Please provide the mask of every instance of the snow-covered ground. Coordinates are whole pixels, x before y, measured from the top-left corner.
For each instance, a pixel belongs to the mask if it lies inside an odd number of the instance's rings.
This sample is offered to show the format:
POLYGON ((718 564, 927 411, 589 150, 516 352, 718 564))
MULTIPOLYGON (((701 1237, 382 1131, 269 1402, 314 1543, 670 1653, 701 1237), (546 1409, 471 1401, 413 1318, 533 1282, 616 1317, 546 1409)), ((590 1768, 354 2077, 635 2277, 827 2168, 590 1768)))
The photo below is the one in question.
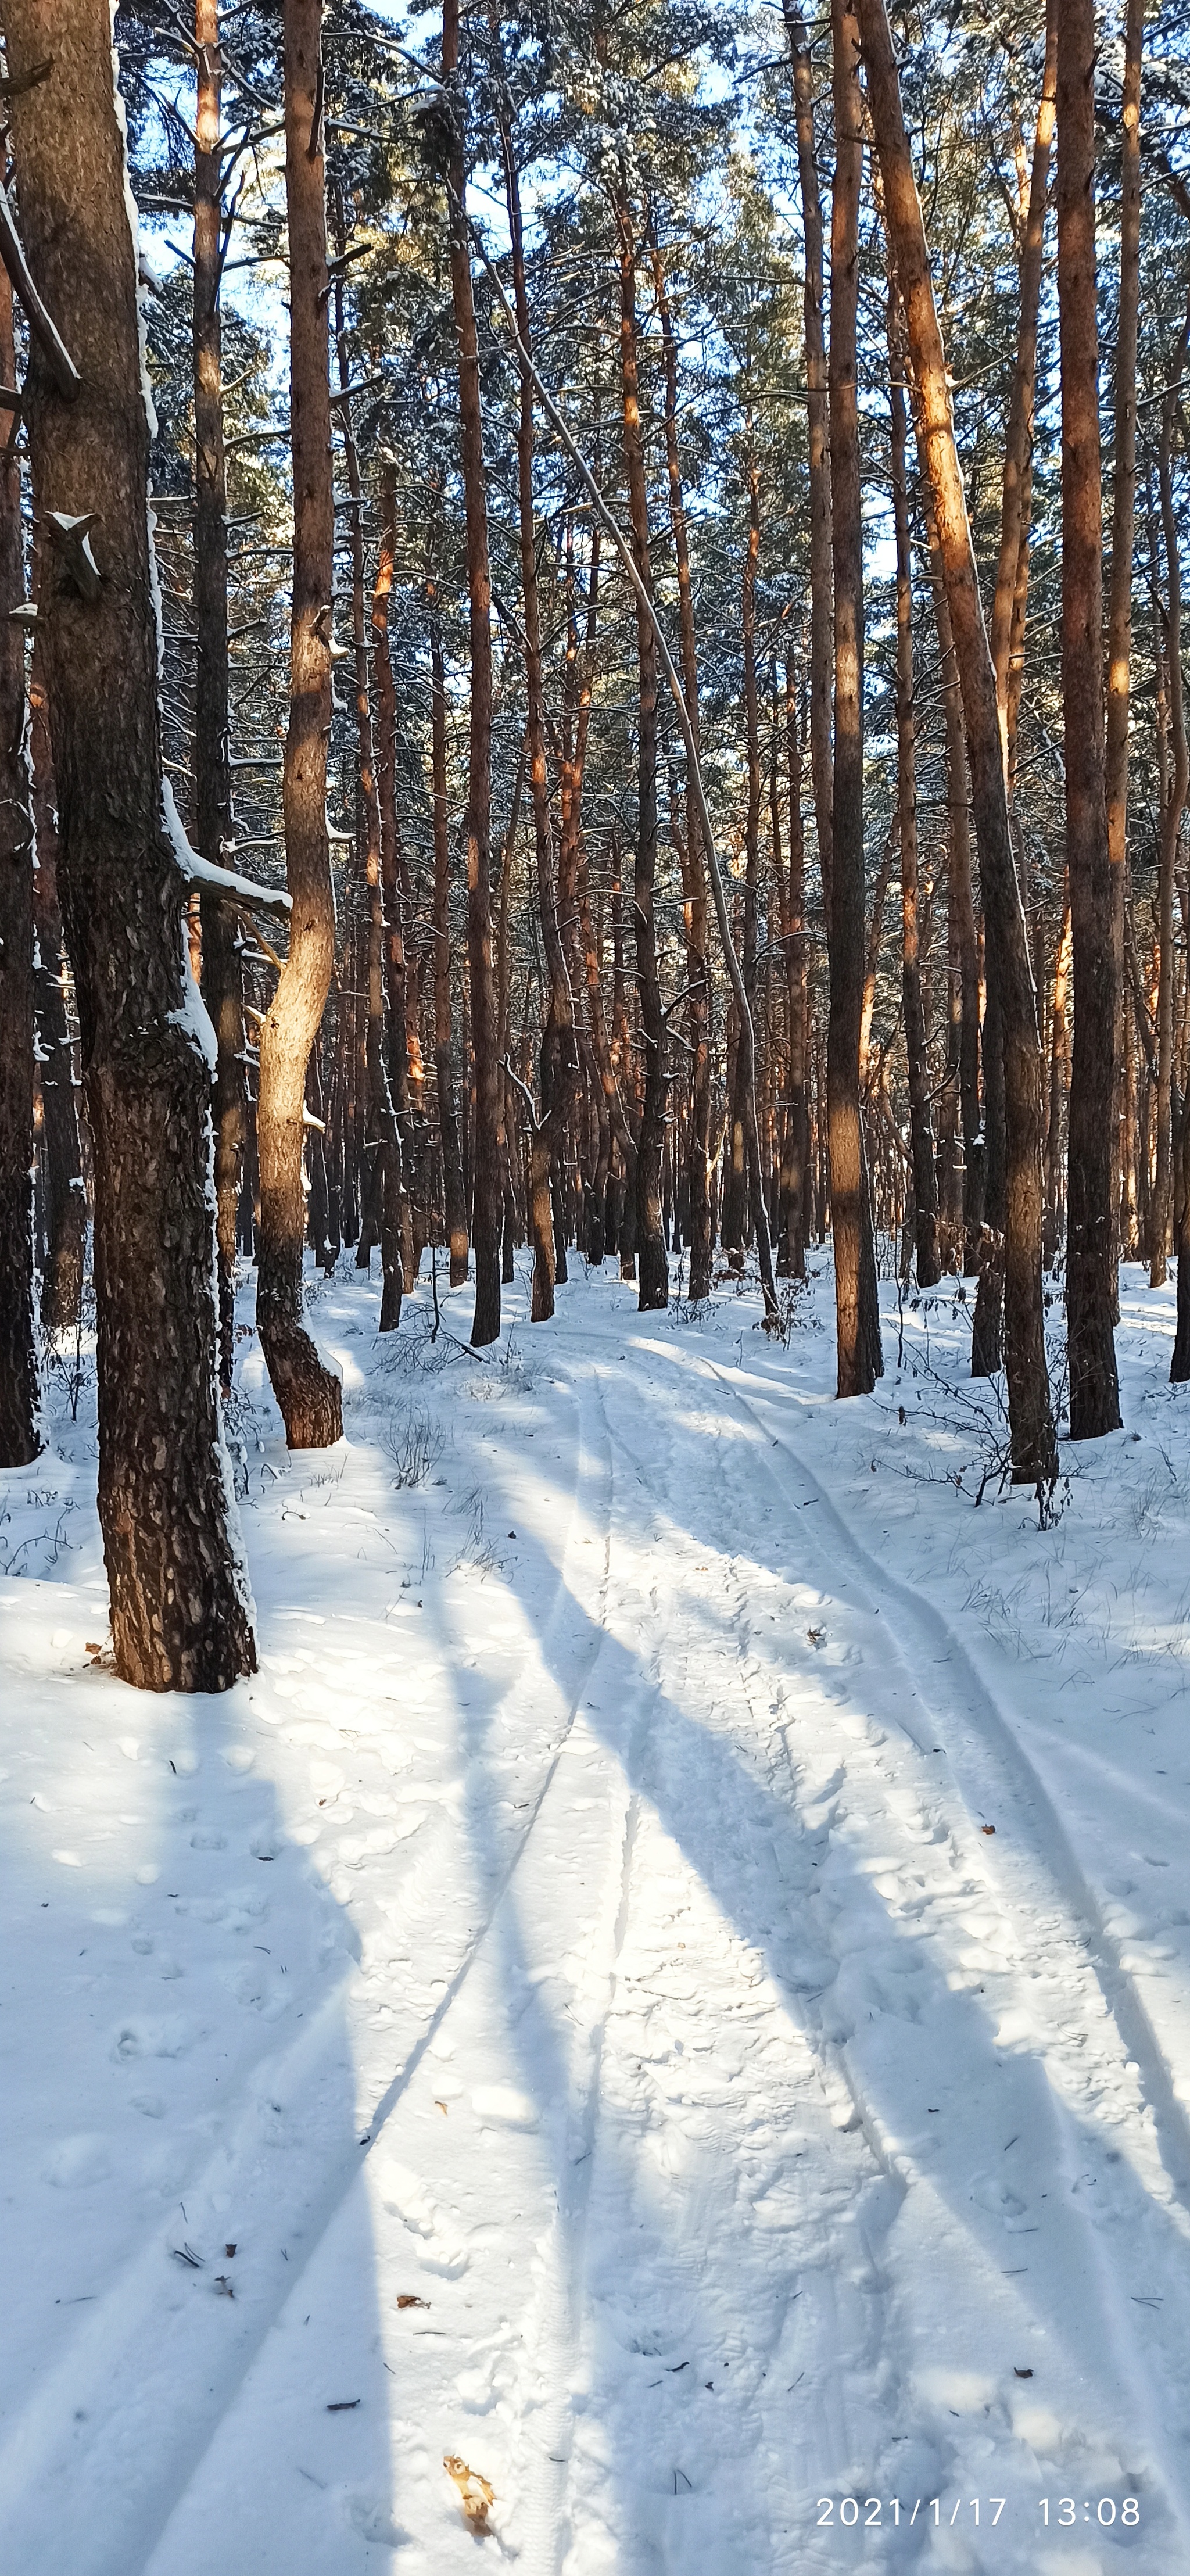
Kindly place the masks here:
POLYGON ((969 1310, 948 1294, 885 1316, 886 1377, 871 1400, 833 1404, 829 1273, 821 1254, 783 1346, 761 1335, 754 1296, 726 1282, 703 1315, 637 1316, 634 1291, 577 1269, 552 1327, 530 1328, 522 1275, 493 1353, 468 1353, 469 1293, 446 1297, 437 1341, 425 1281, 395 1337, 377 1338, 378 1287, 348 1273, 314 1290, 312 1319, 345 1373, 345 1440, 329 1454, 287 1456, 246 1312, 232 1422, 259 1619, 261 1675, 220 1701, 139 1697, 105 1670, 91 1386, 53 1375, 43 1459, 0 1480, 3 1897, 0 2554, 15 2576, 449 2576, 482 2549, 533 2576, 731 2576, 890 2565, 1042 2576, 1190 2567, 1190 1554, 1190 1392, 1166 1386, 1173 1297, 1125 1273, 1120 1338, 1126 1431, 1065 1456, 1055 1522, 996 1479, 996 1398, 961 1373, 969 1310))

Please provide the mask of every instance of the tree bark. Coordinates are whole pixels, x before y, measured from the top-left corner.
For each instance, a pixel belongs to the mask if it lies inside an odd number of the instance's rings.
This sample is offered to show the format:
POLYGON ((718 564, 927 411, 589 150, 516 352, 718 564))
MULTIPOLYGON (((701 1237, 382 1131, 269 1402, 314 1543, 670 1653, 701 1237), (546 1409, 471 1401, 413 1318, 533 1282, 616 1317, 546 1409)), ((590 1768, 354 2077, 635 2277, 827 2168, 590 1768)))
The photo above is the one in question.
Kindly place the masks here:
MULTIPOLYGON (((644 1094, 636 1157, 636 1251, 638 1260, 640 1312, 666 1307, 669 1293, 668 1260, 662 1227, 660 1183, 666 1097, 665 1038, 658 965, 654 898, 657 846, 658 657, 655 633, 640 599, 636 615, 639 671, 638 806, 634 882, 634 923, 638 989, 645 1056, 644 1094)), ((636 242, 625 189, 615 199, 619 249, 622 404, 632 549, 638 575, 651 599, 652 582, 643 440, 640 418, 636 302, 636 242)))
POLYGON ((892 447, 892 489, 896 551, 896 599, 897 825, 902 896, 902 991, 910 1114, 910 1148, 914 1201, 914 1229, 918 1286, 922 1289, 936 1285, 941 1275, 938 1253, 938 1207, 919 943, 914 684, 911 559, 906 460, 908 421, 903 388, 904 346, 894 280, 889 281, 889 340, 892 447))
POLYGON ((327 259, 322 118, 323 87, 320 0, 284 0, 286 191, 289 234, 290 324, 290 412, 294 502, 294 536, 289 715, 282 779, 287 881, 291 902, 288 955, 260 1032, 257 1131, 260 1174, 257 1317, 262 1349, 290 1448, 323 1448, 342 1436, 341 1384, 322 1361, 302 1322, 302 1275, 305 1217, 303 1175, 304 1107, 307 1063, 320 1026, 334 963, 335 920, 326 818, 327 761, 332 715, 333 506, 329 372, 327 259))
MULTIPOLYGON (((34 1335, 33 1214, 34 1098, 34 874, 29 772, 25 749, 24 634, 11 615, 24 598, 19 463, 7 444, 0 459, 0 1469, 26 1466, 40 1452, 38 1371, 34 1335)), ((7 386, 15 383, 12 292, 6 271, 0 274, 0 377, 7 386)))
MULTIPOLYGON (((1172 446, 1181 382, 1190 348, 1190 306, 1171 369, 1170 384, 1163 403, 1158 472, 1162 531, 1166 559, 1167 601, 1164 625, 1164 659, 1167 673, 1168 735, 1173 760, 1161 805, 1158 883, 1157 1118, 1156 1173, 1150 1208, 1149 1250, 1151 1287, 1165 1283, 1172 1204, 1173 1157, 1172 1112, 1174 1030, 1174 891, 1180 835, 1190 782, 1181 659, 1181 602, 1180 547, 1172 481, 1172 446)), ((1158 680, 1159 729, 1162 713, 1158 680)), ((1077 1001, 1074 1045, 1077 1051, 1077 1001)))
POLYGON ((1093 0, 1058 0, 1058 274, 1062 403, 1062 678, 1064 711, 1067 847, 1073 934, 1074 1041, 1068 1136, 1067 1314, 1071 1438, 1098 1437, 1121 1426, 1113 1326, 1115 1310, 1112 1123, 1115 1112, 1116 984, 1105 798, 1102 620, 1102 492, 1098 403, 1093 92, 1096 43, 1093 0))
POLYGON ((830 435, 834 600, 834 740, 831 886, 829 921, 828 1117, 837 1332, 837 1393, 840 1398, 870 1392, 880 1372, 878 1312, 874 1310, 875 1269, 865 1247, 866 1180, 859 1096, 859 1058, 864 968, 863 666, 864 616, 856 339, 859 273, 859 204, 863 157, 858 26, 847 0, 832 0, 832 41, 836 144, 831 236, 830 435))
POLYGON ((793 0, 784 0, 785 18, 793 58, 798 170, 804 241, 804 318, 810 518, 810 740, 811 770, 824 906, 829 923, 831 904, 833 778, 832 771, 833 595, 831 474, 828 371, 824 325, 824 255, 823 222, 815 146, 813 64, 805 23, 793 0))
POLYGON ((1041 1276, 1041 1059, 1026 927, 1011 845, 993 666, 983 619, 974 552, 956 449, 944 350, 935 304, 922 214, 902 111, 899 83, 883 0, 857 0, 872 119, 883 174, 885 217, 904 306, 915 384, 918 443, 933 499, 962 692, 988 943, 1000 996, 1005 1067, 1006 1167, 1005 1324, 1013 1480, 1044 1485, 1057 1478, 1057 1458, 1046 1364, 1041 1276))
POLYGON ((10 98, 28 265, 82 376, 81 390, 68 408, 38 343, 30 354, 27 407, 36 509, 89 520, 99 589, 85 598, 64 554, 45 563, 38 613, 59 797, 59 882, 75 980, 94 1161, 100 1517, 110 1589, 115 1666, 120 1678, 151 1689, 222 1690, 256 1666, 250 1604, 218 1408, 214 1243, 208 1184, 211 1145, 209 1032, 188 979, 183 924, 186 884, 164 811, 157 682, 160 641, 152 581, 147 504, 149 436, 139 341, 135 239, 130 228, 123 133, 113 81, 110 16, 102 0, 9 0, 3 12, 10 78, 49 59, 49 77, 10 98))
MULTIPOLYGON (((690 1299, 697 1302, 710 1296, 713 1262, 710 1186, 711 1059, 710 1046, 711 991, 706 881, 696 797, 688 779, 682 864, 691 1079, 691 1104, 687 1166, 690 1196, 690 1299)), ((695 743, 701 744, 698 664, 686 510, 677 427, 678 397, 677 344, 660 250, 654 235, 651 241, 654 282, 661 324, 665 379, 665 426, 667 473, 678 592, 679 636, 683 690, 695 743)))
POLYGON ((471 1342, 479 1348, 497 1339, 500 1331, 500 1246, 502 1211, 502 1075, 498 1059, 498 1027, 492 955, 491 878, 491 774, 492 696, 491 592, 477 330, 465 207, 466 177, 465 126, 459 75, 459 0, 443 0, 442 70, 450 105, 449 230, 452 295, 458 348, 461 455, 466 525, 471 676, 467 804, 464 825, 467 856, 467 935, 475 1095, 472 1140, 472 1227, 476 1290, 471 1342))
POLYGON ((1022 553, 1028 547, 1038 322, 1050 161, 1056 114, 1057 50, 1059 0, 1046 0, 1044 67, 1020 260, 1020 302, 1016 358, 1006 434, 1001 509, 1001 533, 990 633, 1006 779, 1008 775, 1009 687, 1014 605, 1022 553))
POLYGON ((1120 269, 1117 307, 1112 496, 1111 568, 1109 598, 1105 788, 1117 1017, 1115 1056, 1118 1094, 1111 1124, 1115 1170, 1113 1204, 1120 1240, 1130 1246, 1133 1176, 1126 1163, 1121 1170, 1124 1066, 1125 911, 1127 891, 1127 834, 1133 559, 1135 546, 1136 411, 1141 207, 1141 82, 1145 0, 1126 0, 1121 143, 1120 216, 1120 269))
POLYGON ((388 1081, 402 1148, 402 1274, 405 1288, 412 1285, 418 1266, 414 1251, 413 1199, 420 1198, 420 1133, 415 1139, 411 1087, 411 1057, 420 1071, 416 982, 409 972, 404 933, 401 841, 396 800, 397 727, 396 691, 390 649, 389 609, 394 575, 396 502, 394 469, 388 463, 382 477, 381 532, 372 596, 371 619, 377 703, 377 749, 376 780, 379 815, 384 977, 387 1001, 386 1058, 388 1081))
MULTIPOLYGON (((228 569, 220 306, 222 207, 221 77, 218 0, 195 0, 196 116, 193 307, 193 378, 196 454, 193 526, 196 669, 194 772, 196 843, 202 857, 217 865, 229 864, 232 824, 229 724, 228 569)), ((214 1097, 216 1225, 220 1380, 225 1395, 230 1390, 234 1343, 234 1284, 238 1215, 247 1127, 241 935, 237 918, 218 897, 206 892, 202 900, 202 987, 217 1043, 214 1097)))
POLYGON ((34 993, 43 1107, 46 1181, 45 1250, 40 1309, 42 1325, 52 1332, 64 1332, 78 1323, 84 1276, 87 1212, 80 1143, 72 1042, 64 985, 65 965, 57 887, 57 812, 42 646, 35 632, 29 691, 29 746, 35 850, 33 898, 36 947, 34 993))

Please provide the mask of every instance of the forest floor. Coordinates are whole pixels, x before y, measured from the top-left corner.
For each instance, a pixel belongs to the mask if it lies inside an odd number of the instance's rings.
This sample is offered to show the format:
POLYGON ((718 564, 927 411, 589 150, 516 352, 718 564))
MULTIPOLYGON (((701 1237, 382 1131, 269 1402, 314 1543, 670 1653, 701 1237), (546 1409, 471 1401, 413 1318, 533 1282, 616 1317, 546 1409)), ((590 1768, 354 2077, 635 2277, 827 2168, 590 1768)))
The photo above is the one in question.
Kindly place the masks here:
POLYGON ((313 1288, 313 1324, 344 1372, 346 1438, 329 1454, 286 1455, 245 1306, 231 1423, 259 1621, 261 1674, 220 1701, 135 1696, 105 1665, 105 1592, 94 1507, 94 1387, 85 1365, 52 1371, 42 1460, 0 1481, 3 1902, 0 2529, 13 2576, 449 2576, 487 2555, 537 2576, 749 2576, 889 2565, 1041 2576, 1190 2567, 1190 1390, 1166 1385, 1174 1297, 1122 1278, 1123 1434, 1064 1453, 1053 1523, 999 1479, 996 1395, 964 1376, 970 1308, 943 1291, 903 1312, 884 1286, 886 1376, 871 1399, 834 1404, 829 1269, 820 1253, 781 1343, 761 1334, 754 1291, 725 1280, 707 1309, 638 1316, 633 1290, 577 1267, 552 1328, 529 1328, 524 1264, 495 1350, 469 1353, 470 1294, 411 1297, 398 1336, 377 1337, 378 1286, 348 1272, 313 1288))

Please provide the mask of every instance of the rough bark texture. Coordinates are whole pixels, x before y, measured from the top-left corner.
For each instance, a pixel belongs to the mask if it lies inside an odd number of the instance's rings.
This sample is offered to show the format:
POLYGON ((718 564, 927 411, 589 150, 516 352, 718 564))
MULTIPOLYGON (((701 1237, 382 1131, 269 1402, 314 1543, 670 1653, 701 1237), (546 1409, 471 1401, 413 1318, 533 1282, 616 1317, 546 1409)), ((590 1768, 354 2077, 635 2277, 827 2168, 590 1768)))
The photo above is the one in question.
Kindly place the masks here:
POLYGON ((1095 32, 1093 0, 1058 0, 1058 258, 1062 407, 1062 673, 1064 711, 1067 847, 1073 931, 1074 1045, 1069 1114, 1067 1289, 1070 1427, 1072 1439, 1101 1436, 1121 1424, 1113 1328, 1115 1308, 1112 1123, 1115 1110, 1116 986, 1105 797, 1102 620, 1102 499, 1098 395, 1094 159, 1094 93, 1095 32))
MULTIPOLYGON (((1164 757, 1158 762, 1163 776, 1158 882, 1157 1111, 1156 1170, 1150 1210, 1150 1285, 1164 1284, 1173 1200, 1174 946, 1174 891, 1181 826, 1190 787, 1190 755, 1188 751, 1181 658, 1181 598, 1180 549, 1173 491, 1172 443, 1181 383, 1190 346, 1190 306, 1170 372, 1169 390, 1163 403, 1158 470, 1162 532, 1166 562, 1167 599, 1164 660, 1167 673, 1167 711, 1162 706, 1162 689, 1158 680, 1158 730, 1167 730, 1172 767, 1164 757)), ((1077 1055, 1077 983, 1075 1045, 1077 1055)), ((1073 1189, 1073 1154, 1070 1183, 1073 1189)))
POLYGON ((1129 1227, 1121 1207, 1120 1176, 1123 1169, 1125 1192, 1135 1187, 1131 1166, 1121 1158, 1122 1072, 1126 1059, 1122 1021, 1124 970, 1133 559, 1135 541, 1136 411, 1141 205, 1141 81, 1145 0, 1127 0, 1125 13, 1120 185, 1120 261, 1116 337, 1105 771, 1105 790, 1118 1025, 1116 1035, 1117 1100, 1111 1128, 1116 1169, 1113 1208, 1121 1241, 1129 1245, 1129 1227))
POLYGON ((837 1327, 837 1394, 842 1398, 871 1391, 879 1371, 879 1317, 872 1312, 875 1266, 864 1254, 866 1181, 859 1097, 859 1057, 864 969, 863 665, 864 613, 856 358, 859 202, 863 154, 857 22, 845 0, 832 0, 832 36, 836 139, 831 248, 830 437, 834 595, 834 745, 831 880, 829 923, 828 1119, 837 1327))
POLYGON ((857 0, 872 119, 883 177, 885 217, 904 305, 915 386, 918 447, 930 483, 962 689, 987 937, 1000 995, 1005 1069, 1006 1134, 1005 1325, 1013 1478, 1045 1484, 1056 1478, 1057 1460, 1046 1364, 1041 1276, 1041 1057, 1024 913, 1013 861, 992 660, 984 624, 922 215, 901 105, 899 83, 883 0, 857 0))
POLYGON ((889 286, 890 397, 892 429, 892 481, 896 550, 897 659, 896 664, 897 742, 897 818, 902 900, 902 990, 910 1113, 910 1140, 917 1277, 919 1288, 934 1286, 939 1279, 937 1178, 934 1153, 918 927, 918 861, 915 770, 915 731, 911 561, 906 461, 908 421, 902 385, 904 364, 903 335, 892 279, 889 286))
POLYGON ((42 646, 35 636, 29 691, 29 745, 34 833, 35 1014, 42 1096, 45 1152, 45 1243, 41 1290, 41 1322, 49 1331, 62 1332, 74 1327, 79 1318, 85 1263, 87 1207, 82 1168, 72 1042, 64 986, 65 965, 57 884, 57 811, 42 646))
MULTIPOLYGON (((229 741, 228 565, 220 310, 222 182, 221 169, 221 85, 218 0, 195 0, 196 116, 193 314, 193 363, 196 458, 193 524, 196 663, 194 775, 196 842, 202 857, 226 865, 232 836, 229 741)), ((234 1274, 239 1204, 247 1129, 241 941, 236 915, 209 893, 202 901, 202 988, 217 1044, 214 1096, 216 1220, 220 1337, 220 1378, 225 1393, 230 1388, 234 1339, 234 1274)))
POLYGON ((813 67, 806 25, 799 11, 785 0, 785 18, 793 58, 798 169, 805 249, 804 316, 810 516, 811 645, 810 654, 810 735, 811 769, 823 897, 829 919, 831 892, 833 782, 831 733, 833 662, 832 516, 828 373, 824 326, 824 254, 822 209, 815 146, 813 67))
MULTIPOLYGON (((685 835, 681 853, 691 1067, 691 1099, 687 1165, 690 1201, 689 1232, 689 1297, 693 1302, 710 1296, 714 1253, 710 1193, 711 1059, 710 1042, 711 995, 706 881, 696 797, 688 780, 685 804, 685 835)), ((653 241, 653 271, 662 331, 665 378, 666 461, 678 591, 679 635, 683 691, 696 744, 700 744, 699 679, 687 521, 678 436, 678 352, 660 249, 653 241)))
POLYGON ((262 1348, 291 1449, 325 1447, 342 1435, 341 1384, 321 1360, 302 1322, 302 1270, 306 1220, 303 1174, 304 1110, 307 1064, 322 1018, 334 961, 334 905, 326 821, 327 755, 331 724, 333 537, 327 263, 322 118, 321 21, 319 0, 286 0, 284 16, 286 184, 289 235, 291 444, 293 464, 294 538, 289 717, 282 779, 287 881, 291 902, 288 955, 260 1033, 257 1127, 260 1179, 257 1316, 262 1348))
MULTIPOLYGON (((10 616, 23 597, 19 465, 6 449, 0 460, 0 1469, 24 1466, 39 1453, 39 1385, 34 1336, 32 1182, 34 1139, 34 978, 33 837, 25 743, 24 636, 10 616)), ((7 386, 14 383, 12 295, 6 272, 0 275, 0 377, 7 386)))
MULTIPOLYGON (((644 1094, 636 1157, 636 1244, 641 1312, 666 1307, 670 1288, 661 1209, 661 1160, 666 1103, 665 1032, 660 990, 654 905, 657 840, 658 666, 656 636, 643 604, 637 599, 637 627, 639 686, 638 753, 638 806, 634 882, 634 923, 638 990, 644 1051, 644 1094)), ((642 583, 652 596, 647 490, 639 402, 636 302, 636 247, 630 208, 622 192, 616 206, 619 241, 621 376, 624 438, 633 558, 642 583)))
POLYGON ((449 233, 452 292, 459 359, 459 392, 468 574, 471 681, 467 804, 464 824, 467 859, 467 935, 474 1092, 472 1222, 476 1292, 471 1343, 480 1348, 496 1339, 500 1331, 502 1182, 502 1076, 498 1056, 498 1026, 492 949, 491 876, 491 767, 492 705, 491 593, 477 331, 465 208, 466 162, 462 101, 458 83, 459 0, 443 0, 442 76, 450 91, 449 233))
POLYGON ((92 517, 91 544, 101 579, 97 597, 82 597, 64 559, 44 564, 39 613, 59 800, 59 885, 78 998, 84 1079, 94 1152, 100 1515, 109 1581, 116 1671, 127 1681, 155 1689, 221 1690, 255 1665, 249 1601, 218 1414, 213 1224, 208 1192, 210 1070, 187 981, 183 926, 186 885, 164 824, 157 683, 159 639, 151 581, 147 505, 148 423, 142 389, 135 268, 106 0, 14 0, 2 12, 10 74, 50 59, 50 77, 10 101, 25 240, 32 272, 82 375, 82 391, 68 409, 36 348, 30 364, 28 414, 36 507, 92 517))

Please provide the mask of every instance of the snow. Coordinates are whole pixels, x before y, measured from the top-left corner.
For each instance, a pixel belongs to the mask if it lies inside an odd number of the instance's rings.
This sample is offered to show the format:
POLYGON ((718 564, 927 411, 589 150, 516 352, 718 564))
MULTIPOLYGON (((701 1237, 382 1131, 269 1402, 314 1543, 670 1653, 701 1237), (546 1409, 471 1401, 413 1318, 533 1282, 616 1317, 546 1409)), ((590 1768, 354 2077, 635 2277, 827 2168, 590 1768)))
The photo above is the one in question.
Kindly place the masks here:
POLYGON ((783 1345, 760 1333, 756 1293, 725 1281, 707 1310, 638 1316, 633 1289, 577 1269, 552 1326, 530 1328, 525 1270, 493 1352, 469 1353, 470 1292, 416 1291, 396 1336, 377 1336, 379 1281, 313 1283, 311 1321, 343 1376, 346 1438, 328 1453, 288 1455, 245 1308, 228 1430, 259 1611, 260 1674, 221 1699, 142 1698, 112 1676, 97 1522, 93 1379, 72 1413, 65 1369, 50 1370, 44 1457, 0 1479, 4 1950, 1 2180, 7 2203, 6 2332, 0 2344, 0 2527, 21 2576, 342 2576, 471 2568, 477 2547, 536 2576, 729 2576, 885 2565, 1041 2575, 1190 2564, 1190 1775, 1185 1720, 1190 1395, 1166 1385, 1174 1296, 1122 1274, 1123 1433, 1064 1453, 1055 1520, 991 1476, 997 1398, 962 1374, 970 1308, 949 1289, 903 1311, 884 1284, 886 1376, 871 1399, 833 1403, 829 1268, 818 1254, 783 1345))

